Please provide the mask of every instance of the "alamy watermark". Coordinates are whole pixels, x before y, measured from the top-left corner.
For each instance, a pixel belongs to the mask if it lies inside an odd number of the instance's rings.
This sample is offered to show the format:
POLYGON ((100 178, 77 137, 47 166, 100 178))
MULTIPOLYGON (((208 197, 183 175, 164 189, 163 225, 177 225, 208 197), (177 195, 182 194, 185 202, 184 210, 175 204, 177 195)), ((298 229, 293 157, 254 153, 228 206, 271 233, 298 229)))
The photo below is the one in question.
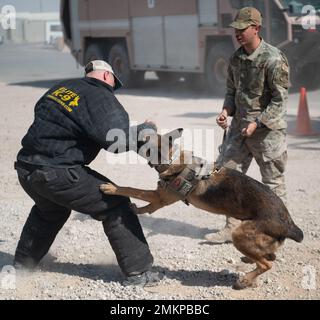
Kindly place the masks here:
POLYGON ((303 289, 308 290, 316 290, 317 288, 317 276, 316 269, 314 266, 308 265, 306 266, 304 266, 302 270, 303 276, 301 281, 301 285, 303 289))
POLYGON ((197 157, 202 158, 207 162, 214 163, 215 158, 214 137, 214 129, 177 129, 172 131, 165 129, 155 131, 151 129, 145 129, 138 132, 136 126, 131 126, 129 132, 119 129, 115 129, 109 130, 106 136, 106 141, 108 145, 106 159, 109 164, 141 164, 147 162, 154 165, 171 163, 173 160, 175 164, 191 164, 193 160, 191 154, 197 157), (119 154, 115 158, 114 154, 119 154), (126 151, 135 151, 129 153, 126 151))
POLYGON ((16 288, 16 272, 15 268, 11 265, 6 265, 4 266, 3 266, 1 271, 1 275, 0 280, 1 278, 1 289, 4 290, 15 290, 16 288))
POLYGON ((2 7, 0 13, 0 25, 2 29, 7 30, 12 29, 16 29, 16 10, 14 6, 10 5, 6 5, 2 7))
POLYGON ((315 30, 317 25, 317 11, 315 7, 311 5, 304 5, 301 12, 303 16, 302 19, 301 24, 304 30, 315 30))

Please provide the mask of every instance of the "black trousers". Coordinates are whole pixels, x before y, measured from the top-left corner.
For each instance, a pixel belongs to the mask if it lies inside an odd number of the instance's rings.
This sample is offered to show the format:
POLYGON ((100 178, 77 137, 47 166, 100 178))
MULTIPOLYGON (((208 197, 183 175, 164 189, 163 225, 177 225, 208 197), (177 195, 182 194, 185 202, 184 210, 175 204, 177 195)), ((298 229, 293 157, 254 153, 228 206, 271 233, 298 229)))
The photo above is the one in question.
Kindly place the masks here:
POLYGON ((15 263, 30 267, 37 265, 42 258, 48 251, 56 236, 67 220, 72 210, 86 214, 97 220, 101 221, 105 232, 113 249, 122 272, 127 276, 137 274, 149 270, 154 262, 137 216, 130 207, 130 199, 125 197, 104 195, 99 189, 99 185, 111 180, 85 166, 80 166, 65 168, 40 167, 16 161, 15 166, 17 171, 20 184, 29 196, 33 199, 35 203, 24 226, 15 254, 15 263))

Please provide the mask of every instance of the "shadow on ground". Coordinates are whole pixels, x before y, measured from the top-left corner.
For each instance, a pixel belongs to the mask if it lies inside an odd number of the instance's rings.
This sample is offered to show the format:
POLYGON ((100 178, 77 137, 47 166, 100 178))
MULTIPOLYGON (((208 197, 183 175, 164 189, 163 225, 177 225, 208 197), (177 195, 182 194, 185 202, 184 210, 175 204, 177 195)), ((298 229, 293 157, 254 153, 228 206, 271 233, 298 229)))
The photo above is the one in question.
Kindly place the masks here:
POLYGON ((0 251, 0 269, 4 268, 2 267, 8 265, 13 265, 13 258, 14 258, 11 254, 4 252, 0 251))
MULTIPOLYGON (((48 254, 40 264, 38 270, 45 272, 51 272, 95 280, 102 280, 107 283, 112 282, 117 282, 125 279, 117 265, 104 265, 82 264, 55 262, 55 257, 48 254)), ((172 270, 168 268, 154 266, 154 269, 165 274, 166 278, 180 281, 183 286, 191 286, 212 287, 216 286, 231 287, 238 278, 238 274, 227 272, 223 270, 219 272, 215 272, 208 270, 195 271, 189 270, 172 270)), ((0 264, 1 268, 6 265, 12 265, 13 257, 12 255, 4 252, 0 252, 0 264)))
MULTIPOLYGON (((195 271, 189 270, 172 270, 168 268, 154 266, 154 270, 164 273, 166 278, 180 281, 183 286, 196 286, 207 287, 218 286, 231 287, 238 278, 238 274, 227 272, 223 270, 219 272, 215 272, 208 270, 195 271)), ((93 280, 102 280, 107 283, 110 282, 115 282, 122 281, 124 278, 117 265, 103 265, 81 264, 53 262, 49 263, 47 262, 42 264, 41 269, 42 271, 59 273, 74 276, 87 278, 93 280)))
MULTIPOLYGON (((151 216, 140 216, 139 218, 144 230, 147 229, 150 231, 147 237, 151 237, 160 234, 177 236, 186 237, 194 239, 204 240, 204 235, 208 233, 217 232, 217 229, 207 228, 201 228, 194 225, 179 221, 169 219, 165 218, 155 218, 151 216)), ((79 213, 77 213, 73 216, 73 220, 86 221, 84 220, 92 219, 90 216, 79 213)))
MULTIPOLYGON (((166 97, 176 99, 201 99, 224 98, 224 94, 217 95, 209 91, 204 87, 194 86, 188 81, 166 82, 155 79, 149 79, 147 78, 137 86, 128 88, 123 88, 117 91, 117 95, 143 96, 154 97, 166 97)), ((72 79, 64 78, 66 79, 47 79, 32 81, 13 82, 8 85, 15 86, 24 86, 31 87, 48 89, 59 82, 72 79)), ((301 86, 297 87, 291 87, 290 92, 291 94, 300 92, 301 86)), ((308 89, 308 91, 314 91, 320 89, 320 84, 308 89)))
MULTIPOLYGON (((36 270, 39 270, 45 272, 52 272, 87 278, 93 280, 97 280, 101 279, 106 282, 116 281, 120 281, 123 277, 119 268, 117 265, 105 265, 83 264, 78 264, 66 262, 57 262, 56 260, 57 258, 48 253, 43 259, 40 263, 36 270)), ((5 252, 0 251, 0 269, 4 266, 9 265, 13 265, 13 261, 14 257, 10 254, 5 252)))
POLYGON ((187 113, 174 115, 174 117, 180 117, 198 119, 202 119, 213 118, 213 123, 215 122, 215 118, 217 117, 219 113, 214 113, 216 112, 208 113, 200 112, 196 113, 195 112, 191 113, 187 113))
POLYGON ((144 229, 148 229, 152 231, 148 235, 148 237, 154 236, 160 234, 178 236, 190 238, 203 240, 205 235, 205 234, 218 231, 214 229, 205 228, 201 228, 194 225, 179 221, 172 220, 164 218, 156 218, 145 216, 140 218, 141 223, 144 229))
MULTIPOLYGON (((204 240, 204 236, 208 233, 220 231, 218 229, 206 228, 200 228, 194 225, 185 222, 173 220, 165 218, 155 218, 151 216, 140 216, 139 219, 144 230, 145 229, 149 229, 150 231, 147 237, 151 237, 160 234, 177 236, 190 238, 204 240)), ((79 213, 77 213, 73 216, 73 220, 77 220, 84 221, 92 218, 90 216, 79 213)))
POLYGON ((182 285, 187 286, 213 287, 217 286, 224 287, 231 287, 239 278, 238 274, 223 270, 219 272, 216 272, 208 270, 195 271, 189 270, 171 270, 167 268, 159 267, 155 267, 155 270, 158 270, 160 272, 164 272, 166 278, 180 281, 182 285))
POLYGON ((23 86, 28 87, 41 88, 48 89, 62 81, 73 80, 78 78, 73 78, 69 79, 68 78, 64 79, 53 79, 45 80, 27 81, 10 83, 9 85, 12 86, 23 86))
POLYGON ((45 259, 40 266, 41 271, 59 273, 83 278, 87 278, 93 280, 102 280, 107 283, 120 281, 124 279, 119 267, 116 265, 78 264, 66 262, 56 262, 45 259))
MULTIPOLYGON (((204 89, 199 90, 193 87, 188 83, 183 81, 172 84, 165 83, 161 81, 157 80, 145 80, 139 87, 133 88, 123 88, 116 92, 117 95, 143 96, 154 97, 164 97, 176 99, 186 99, 223 98, 223 96, 215 96, 209 93, 204 89)), ((72 79, 50 79, 46 80, 29 81, 9 83, 9 85, 14 86, 22 86, 40 88, 48 89, 60 82, 72 79)))
POLYGON ((311 125, 312 131, 310 135, 301 136, 297 135, 296 130, 296 117, 294 116, 288 116, 288 134, 295 138, 299 141, 292 143, 287 146, 292 149, 316 151, 320 151, 320 118, 315 118, 311 120, 311 125))

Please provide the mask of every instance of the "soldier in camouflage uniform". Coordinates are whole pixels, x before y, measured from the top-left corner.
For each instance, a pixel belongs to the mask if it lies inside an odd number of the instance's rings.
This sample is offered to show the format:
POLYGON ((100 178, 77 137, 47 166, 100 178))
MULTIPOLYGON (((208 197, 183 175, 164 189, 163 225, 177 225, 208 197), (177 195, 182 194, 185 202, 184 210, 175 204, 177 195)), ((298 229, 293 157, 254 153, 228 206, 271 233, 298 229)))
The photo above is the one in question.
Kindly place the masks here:
MULTIPOLYGON (((235 20, 231 25, 235 30, 237 39, 241 46, 231 57, 228 69, 227 90, 222 113, 217 118, 217 124, 224 129, 228 128, 227 117, 232 115, 233 119, 226 140, 223 145, 221 153, 218 159, 218 164, 234 169, 244 168, 245 174, 253 156, 259 166, 263 183, 268 186, 285 202, 286 198, 286 191, 284 175, 287 160, 286 141, 286 104, 288 96, 289 76, 289 69, 288 62, 284 54, 278 49, 268 44, 259 36, 262 20, 260 12, 254 8, 247 7, 240 10, 235 20)), ((215 243, 222 243, 231 242, 231 231, 237 224, 237 220, 228 217, 226 227, 218 232, 206 235, 206 239, 215 243)))

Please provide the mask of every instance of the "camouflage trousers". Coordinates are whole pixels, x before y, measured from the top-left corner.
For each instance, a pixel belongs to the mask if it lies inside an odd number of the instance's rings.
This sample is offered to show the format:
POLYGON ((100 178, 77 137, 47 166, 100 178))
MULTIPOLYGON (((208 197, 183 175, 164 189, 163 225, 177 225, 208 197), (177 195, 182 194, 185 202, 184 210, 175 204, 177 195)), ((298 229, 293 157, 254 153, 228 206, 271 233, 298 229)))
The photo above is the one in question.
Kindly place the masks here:
POLYGON ((221 152, 217 160, 218 165, 242 171, 245 175, 254 157, 259 167, 262 178, 262 182, 277 194, 283 201, 286 205, 286 190, 284 173, 285 171, 287 161, 286 138, 286 130, 271 130, 267 128, 258 128, 251 138, 246 138, 241 135, 240 129, 235 128, 231 128, 228 133, 227 137, 221 148, 221 152))

